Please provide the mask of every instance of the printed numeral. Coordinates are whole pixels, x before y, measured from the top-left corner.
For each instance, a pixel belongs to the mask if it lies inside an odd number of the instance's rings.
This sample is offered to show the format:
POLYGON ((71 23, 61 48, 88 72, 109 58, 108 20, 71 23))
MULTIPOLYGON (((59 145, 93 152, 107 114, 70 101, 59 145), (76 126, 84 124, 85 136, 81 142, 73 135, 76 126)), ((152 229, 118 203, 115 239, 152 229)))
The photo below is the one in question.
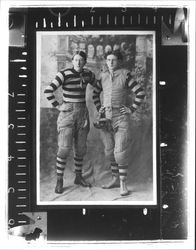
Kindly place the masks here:
POLYGON ((10 225, 14 225, 15 224, 15 220, 13 219, 9 219, 8 224, 10 225))
POLYGON ((15 97, 15 93, 13 91, 12 93, 8 93, 9 96, 13 98, 15 97))
POLYGON ((13 158, 14 160, 14 156, 10 155, 9 157, 8 155, 8 161, 12 161, 13 158))
POLYGON ((90 13, 95 13, 94 7, 92 7, 90 11, 90 13))
POLYGON ((124 14, 127 10, 127 9, 126 7, 122 8, 121 12, 122 11, 124 14))
POLYGON ((15 126, 13 125, 15 124, 9 124, 8 126, 9 130, 11 128, 13 130, 15 126))
POLYGON ((8 193, 15 193, 15 189, 12 187, 11 186, 8 190, 8 193))

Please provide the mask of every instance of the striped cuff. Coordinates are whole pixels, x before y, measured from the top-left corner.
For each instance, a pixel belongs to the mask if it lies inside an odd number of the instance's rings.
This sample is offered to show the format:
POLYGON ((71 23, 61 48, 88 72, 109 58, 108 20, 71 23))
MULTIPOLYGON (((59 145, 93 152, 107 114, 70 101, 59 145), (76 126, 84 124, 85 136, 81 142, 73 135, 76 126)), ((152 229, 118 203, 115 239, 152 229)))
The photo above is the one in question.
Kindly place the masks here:
POLYGON ((132 113, 134 113, 136 111, 136 107, 135 109, 132 105, 131 107, 129 107, 132 113))

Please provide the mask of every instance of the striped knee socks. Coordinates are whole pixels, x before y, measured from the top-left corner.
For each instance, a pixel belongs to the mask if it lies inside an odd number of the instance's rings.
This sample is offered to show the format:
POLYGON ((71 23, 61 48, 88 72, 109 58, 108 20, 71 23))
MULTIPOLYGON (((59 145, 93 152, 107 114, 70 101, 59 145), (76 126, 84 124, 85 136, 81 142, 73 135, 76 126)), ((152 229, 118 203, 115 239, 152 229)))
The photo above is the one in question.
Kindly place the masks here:
POLYGON ((56 165, 56 170, 57 176, 62 177, 63 177, 66 163, 66 159, 63 159, 57 156, 56 165))
POLYGON ((76 155, 74 157, 75 171, 76 174, 82 174, 83 159, 83 157, 80 157, 76 155))
POLYGON ((128 165, 120 165, 118 166, 119 168, 119 175, 121 181, 122 179, 122 181, 127 179, 127 175, 128 165))
POLYGON ((115 162, 111 162, 111 167, 112 175, 114 176, 118 176, 119 172, 118 168, 118 164, 115 162))

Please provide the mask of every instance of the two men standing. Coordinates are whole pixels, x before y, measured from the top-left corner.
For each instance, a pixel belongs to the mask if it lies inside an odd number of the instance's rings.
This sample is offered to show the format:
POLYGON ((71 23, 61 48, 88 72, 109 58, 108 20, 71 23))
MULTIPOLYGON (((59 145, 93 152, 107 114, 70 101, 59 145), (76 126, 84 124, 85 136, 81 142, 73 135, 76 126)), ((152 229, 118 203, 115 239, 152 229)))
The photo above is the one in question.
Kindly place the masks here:
POLYGON ((120 63, 123 58, 119 51, 114 51, 110 52, 105 55, 107 69, 101 72, 99 77, 96 81, 94 73, 84 68, 86 61, 86 55, 83 51, 79 51, 73 56, 72 60, 73 68, 63 70, 58 73, 55 78, 45 91, 47 98, 53 106, 57 108, 60 112, 57 122, 57 128, 59 133, 58 138, 58 148, 56 164, 57 178, 57 182, 55 190, 56 193, 63 193, 63 176, 67 158, 72 147, 74 151, 75 171, 76 175, 74 183, 90 188, 90 184, 86 182, 82 176, 82 164, 83 158, 86 152, 86 142, 89 129, 89 120, 88 111, 86 107, 85 99, 86 87, 88 83, 94 87, 93 96, 93 100, 98 112, 105 120, 109 126, 101 128, 101 135, 105 148, 105 153, 111 163, 112 180, 101 188, 109 188, 120 187, 120 195, 124 196, 129 194, 126 182, 127 178, 128 160, 127 150, 128 146, 129 126, 129 122, 130 116, 140 105, 145 96, 143 89, 134 79, 129 70, 120 68, 120 63), (59 105, 54 95, 54 91, 61 85, 63 89, 63 104, 59 105), (130 90, 136 95, 133 103, 129 108, 127 105, 127 99, 130 90), (103 91, 103 102, 102 104, 100 96, 103 91))

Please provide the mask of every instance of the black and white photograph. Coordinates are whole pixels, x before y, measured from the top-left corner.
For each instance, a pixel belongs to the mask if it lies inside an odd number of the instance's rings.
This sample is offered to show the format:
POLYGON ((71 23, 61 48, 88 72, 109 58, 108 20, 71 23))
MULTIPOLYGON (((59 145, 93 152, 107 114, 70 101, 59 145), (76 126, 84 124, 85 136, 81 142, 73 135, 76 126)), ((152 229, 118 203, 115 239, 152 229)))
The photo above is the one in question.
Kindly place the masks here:
POLYGON ((0 50, 2 57, 2 94, 0 100, 3 111, 1 145, 1 196, 0 233, 2 241, 1 246, 8 249, 46 248, 50 247, 68 249, 194 249, 195 229, 195 114, 195 1, 132 1, 32 1, 0 1, 0 23, 2 34, 0 50))
POLYGON ((156 68, 156 48, 154 31, 74 31, 67 32, 41 31, 36 33, 36 60, 37 116, 37 205, 52 205, 85 204, 96 205, 100 204, 109 205, 157 205, 156 142, 156 90, 155 86, 156 68))

